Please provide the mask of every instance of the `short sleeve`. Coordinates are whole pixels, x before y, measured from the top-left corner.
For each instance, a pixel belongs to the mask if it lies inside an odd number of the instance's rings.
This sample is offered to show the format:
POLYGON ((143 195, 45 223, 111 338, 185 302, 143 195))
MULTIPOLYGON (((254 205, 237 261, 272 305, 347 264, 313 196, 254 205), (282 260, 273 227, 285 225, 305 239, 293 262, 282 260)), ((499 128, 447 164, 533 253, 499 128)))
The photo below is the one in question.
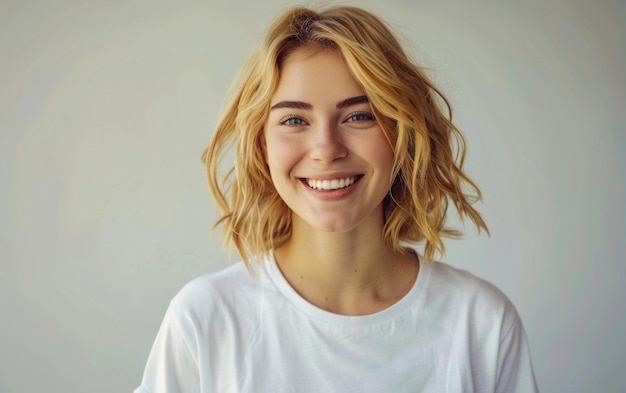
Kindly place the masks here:
POLYGON ((197 361, 196 340, 192 331, 186 331, 180 326, 193 326, 189 323, 184 323, 187 316, 177 311, 173 304, 170 304, 153 344, 143 375, 141 386, 136 389, 133 393, 189 393, 200 392, 200 380, 197 361))
POLYGON ((532 365, 530 351, 528 341, 521 321, 515 312, 515 317, 512 324, 509 329, 505 331, 500 340, 498 359, 498 373, 496 383, 496 393, 517 393, 538 392, 532 365))

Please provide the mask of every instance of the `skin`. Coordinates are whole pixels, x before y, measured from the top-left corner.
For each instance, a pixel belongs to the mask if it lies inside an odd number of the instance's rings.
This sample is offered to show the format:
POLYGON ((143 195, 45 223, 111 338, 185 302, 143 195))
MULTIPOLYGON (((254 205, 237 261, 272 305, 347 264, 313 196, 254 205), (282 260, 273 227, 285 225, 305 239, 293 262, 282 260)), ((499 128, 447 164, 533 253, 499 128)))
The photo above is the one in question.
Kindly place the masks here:
POLYGON ((298 49, 283 62, 278 88, 270 101, 271 111, 264 128, 266 160, 277 192, 293 212, 292 237, 275 251, 276 261, 283 274, 296 291, 311 303, 325 310, 344 315, 366 315, 385 309, 399 300, 409 291, 418 274, 418 264, 414 253, 396 253, 385 245, 381 235, 384 222, 382 202, 390 187, 393 162, 393 152, 374 116, 364 90, 352 75, 340 54, 326 50, 298 49), (318 188, 323 186, 345 187, 332 190, 318 188))

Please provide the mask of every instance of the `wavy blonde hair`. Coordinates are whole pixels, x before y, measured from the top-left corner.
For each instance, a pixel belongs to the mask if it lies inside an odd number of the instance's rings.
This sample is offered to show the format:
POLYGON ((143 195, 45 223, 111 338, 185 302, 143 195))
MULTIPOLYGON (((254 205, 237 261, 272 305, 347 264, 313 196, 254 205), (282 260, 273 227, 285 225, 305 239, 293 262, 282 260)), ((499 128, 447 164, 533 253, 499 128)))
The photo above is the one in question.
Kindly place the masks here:
POLYGON ((342 6, 317 12, 303 7, 292 8, 277 18, 260 46, 246 61, 231 91, 231 98, 217 126, 211 143, 202 157, 206 167, 209 188, 221 213, 214 227, 222 225, 222 235, 227 246, 233 246, 250 269, 249 257, 266 254, 286 241, 291 235, 291 212, 274 188, 264 156, 264 124, 269 114, 269 102, 278 85, 282 63, 287 56, 300 48, 334 50, 342 55, 356 80, 361 84, 368 97, 374 112, 394 152, 393 182, 384 203, 385 222, 382 239, 392 248, 401 252, 406 251, 402 243, 425 242, 424 255, 426 261, 432 261, 436 252, 443 255, 445 248, 441 237, 459 237, 459 231, 445 227, 446 214, 451 201, 462 220, 469 218, 479 230, 489 231, 481 216, 471 205, 482 197, 479 188, 462 170, 465 156, 465 139, 451 121, 452 114, 449 103, 420 69, 407 57, 398 41, 383 22, 374 15, 362 9, 342 6), (222 174, 220 166, 234 145, 236 155, 234 165, 222 174))

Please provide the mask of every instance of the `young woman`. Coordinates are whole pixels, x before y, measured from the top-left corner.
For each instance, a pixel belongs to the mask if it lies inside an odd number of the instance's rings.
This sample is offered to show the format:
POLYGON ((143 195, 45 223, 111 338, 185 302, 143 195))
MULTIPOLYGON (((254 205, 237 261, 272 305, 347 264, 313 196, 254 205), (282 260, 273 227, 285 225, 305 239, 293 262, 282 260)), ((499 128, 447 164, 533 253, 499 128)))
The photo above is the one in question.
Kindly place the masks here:
POLYGON ((487 227, 471 203, 481 196, 479 190, 462 170, 464 139, 450 120, 447 102, 404 53, 397 40, 377 17, 358 8, 336 7, 318 13, 305 8, 290 9, 275 21, 263 43, 245 65, 241 79, 205 155, 209 186, 222 213, 220 220, 226 244, 235 246, 243 261, 222 271, 193 280, 172 300, 151 352, 139 392, 516 392, 537 391, 523 326, 513 306, 498 289, 468 273, 434 261, 435 252, 444 252, 442 237, 458 234, 444 226, 448 203, 482 230, 487 227), (237 147, 234 167, 224 176, 219 175, 225 154, 233 144, 237 147), (424 244, 423 257, 408 246, 420 242, 424 244))

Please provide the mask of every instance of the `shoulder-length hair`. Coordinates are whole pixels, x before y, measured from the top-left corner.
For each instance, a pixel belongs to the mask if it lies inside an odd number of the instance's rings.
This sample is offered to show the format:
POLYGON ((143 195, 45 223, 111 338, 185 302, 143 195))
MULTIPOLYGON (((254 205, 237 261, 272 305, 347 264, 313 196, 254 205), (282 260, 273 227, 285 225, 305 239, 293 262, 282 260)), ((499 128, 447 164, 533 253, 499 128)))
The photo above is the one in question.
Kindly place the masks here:
POLYGON ((469 218, 479 230, 489 231, 481 216, 470 204, 481 198, 480 188, 462 171, 465 154, 465 139, 451 121, 452 114, 449 103, 417 65, 411 61, 387 26, 376 16, 362 9, 342 6, 317 12, 303 7, 291 8, 276 19, 259 48, 249 57, 231 91, 231 97, 217 126, 211 143, 203 155, 209 187, 221 214, 214 226, 222 225, 222 235, 227 246, 234 246, 246 264, 251 269, 249 258, 261 254, 268 254, 291 236, 291 212, 274 188, 264 156, 264 125, 269 114, 270 100, 278 85, 282 63, 287 56, 300 48, 334 50, 342 55, 354 77, 362 86, 368 97, 375 115, 394 153, 393 181, 384 202, 385 223, 382 236, 387 245, 398 251, 404 251, 403 243, 425 242, 424 255, 426 261, 431 261, 436 251, 442 255, 446 251, 441 237, 457 237, 461 232, 445 227, 446 214, 451 201, 462 220, 469 218), (223 172, 223 162, 232 146, 236 147, 234 165, 223 172))

